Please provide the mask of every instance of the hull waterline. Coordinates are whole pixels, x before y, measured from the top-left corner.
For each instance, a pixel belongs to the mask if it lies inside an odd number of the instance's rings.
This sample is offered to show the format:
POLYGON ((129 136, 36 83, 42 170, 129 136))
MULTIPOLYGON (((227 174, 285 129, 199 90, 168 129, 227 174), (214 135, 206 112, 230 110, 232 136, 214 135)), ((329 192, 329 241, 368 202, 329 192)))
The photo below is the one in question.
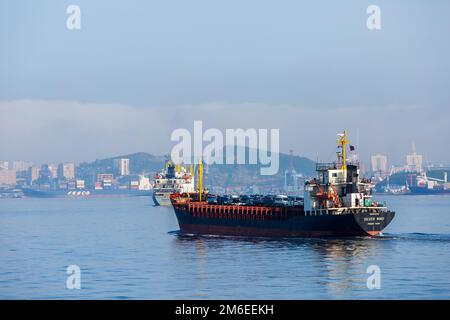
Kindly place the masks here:
POLYGON ((190 234, 218 235, 235 236, 260 237, 314 237, 377 236, 391 222, 394 217, 395 213, 390 211, 373 213, 366 212, 350 213, 337 215, 333 214, 310 216, 312 215, 275 217, 270 218, 253 214, 242 215, 238 214, 221 215, 213 213, 204 213, 197 216, 182 206, 175 206, 175 211, 178 221, 181 233, 190 234))

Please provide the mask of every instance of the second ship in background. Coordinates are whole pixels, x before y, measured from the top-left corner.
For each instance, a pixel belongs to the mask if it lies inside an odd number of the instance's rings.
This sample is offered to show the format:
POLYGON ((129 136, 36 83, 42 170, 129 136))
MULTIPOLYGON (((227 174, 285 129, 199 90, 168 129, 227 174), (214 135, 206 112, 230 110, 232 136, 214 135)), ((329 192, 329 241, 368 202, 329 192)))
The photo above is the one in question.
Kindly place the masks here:
POLYGON ((166 169, 156 174, 153 189, 153 201, 156 206, 171 206, 170 195, 173 193, 191 193, 195 191, 194 177, 192 165, 188 167, 186 166, 174 165, 170 160, 166 162, 166 169))

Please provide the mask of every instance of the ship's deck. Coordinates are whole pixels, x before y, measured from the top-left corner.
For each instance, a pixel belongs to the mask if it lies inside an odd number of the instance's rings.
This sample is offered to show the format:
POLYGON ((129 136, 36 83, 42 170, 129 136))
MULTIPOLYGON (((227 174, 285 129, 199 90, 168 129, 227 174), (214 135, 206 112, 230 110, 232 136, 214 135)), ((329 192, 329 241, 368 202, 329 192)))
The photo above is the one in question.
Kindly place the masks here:
POLYGON ((189 212, 193 216, 213 218, 259 219, 283 219, 294 216, 310 216, 333 215, 338 215, 362 213, 376 213, 388 211, 386 207, 352 207, 317 209, 315 210, 305 211, 303 206, 254 206, 232 205, 220 205, 210 204, 203 202, 174 202, 173 204, 177 209, 189 212))

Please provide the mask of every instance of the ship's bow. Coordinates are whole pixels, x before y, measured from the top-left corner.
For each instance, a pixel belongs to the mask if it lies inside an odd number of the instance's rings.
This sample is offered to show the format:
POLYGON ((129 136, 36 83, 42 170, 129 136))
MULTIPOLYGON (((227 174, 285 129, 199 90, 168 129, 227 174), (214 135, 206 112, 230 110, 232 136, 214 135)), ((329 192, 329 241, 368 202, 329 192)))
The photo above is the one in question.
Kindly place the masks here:
POLYGON ((395 212, 387 210, 385 211, 380 211, 370 212, 364 211, 358 212, 353 214, 356 221, 361 228, 366 234, 371 236, 375 236, 379 234, 388 226, 395 216, 395 212))

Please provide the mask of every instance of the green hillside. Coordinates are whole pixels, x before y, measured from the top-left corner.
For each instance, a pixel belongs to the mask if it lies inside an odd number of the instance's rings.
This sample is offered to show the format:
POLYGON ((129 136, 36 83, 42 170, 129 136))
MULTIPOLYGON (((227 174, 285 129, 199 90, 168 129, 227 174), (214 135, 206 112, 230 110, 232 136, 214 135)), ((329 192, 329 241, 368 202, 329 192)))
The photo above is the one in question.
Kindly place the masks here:
MULTIPOLYGON (((273 175, 261 175, 260 171, 261 165, 215 164, 205 168, 205 183, 207 187, 211 182, 216 186, 226 187, 233 186, 257 186, 263 190, 273 188, 282 188, 284 184, 284 173, 290 166, 290 154, 279 153, 279 169, 277 174, 273 175)), ((92 162, 82 163, 77 169, 81 176, 88 177, 89 182, 94 180, 97 173, 114 173, 113 163, 114 159, 125 158, 130 159, 130 175, 144 174, 151 175, 164 168, 166 159, 170 156, 157 156, 143 152, 129 154, 103 159, 98 159, 92 162)), ((315 176, 315 162, 307 158, 298 156, 293 156, 293 165, 296 172, 308 177, 315 176)), ((245 153, 248 157, 248 148, 245 153)))

